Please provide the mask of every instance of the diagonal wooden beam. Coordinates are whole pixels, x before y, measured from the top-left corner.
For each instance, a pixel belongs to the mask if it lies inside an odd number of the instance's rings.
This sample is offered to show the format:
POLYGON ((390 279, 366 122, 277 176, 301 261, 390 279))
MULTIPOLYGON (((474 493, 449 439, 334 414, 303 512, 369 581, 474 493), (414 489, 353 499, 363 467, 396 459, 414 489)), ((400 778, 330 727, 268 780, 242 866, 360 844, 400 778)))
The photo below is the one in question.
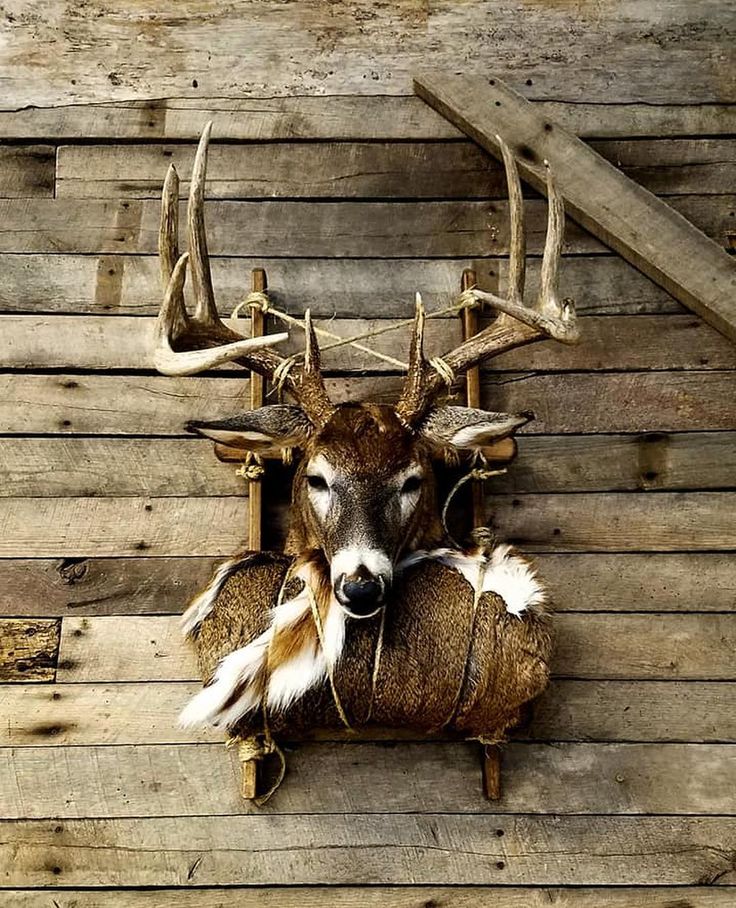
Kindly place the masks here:
POLYGON ((522 177, 538 191, 545 192, 543 161, 549 159, 568 212, 576 221, 731 340, 736 342, 736 260, 668 205, 624 175, 574 135, 552 122, 534 105, 499 80, 438 72, 414 79, 414 89, 420 97, 489 152, 500 158, 496 135, 501 135, 516 155, 522 177))

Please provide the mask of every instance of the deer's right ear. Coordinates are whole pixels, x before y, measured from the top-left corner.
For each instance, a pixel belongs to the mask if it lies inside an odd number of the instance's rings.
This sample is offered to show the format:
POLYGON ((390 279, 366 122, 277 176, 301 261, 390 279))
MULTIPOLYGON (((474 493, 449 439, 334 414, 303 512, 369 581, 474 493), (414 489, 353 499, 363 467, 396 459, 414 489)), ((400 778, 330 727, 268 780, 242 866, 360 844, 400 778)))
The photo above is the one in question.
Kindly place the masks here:
POLYGON ((221 420, 203 422, 195 421, 187 423, 187 430, 204 436, 224 445, 261 453, 267 450, 297 447, 303 446, 313 427, 311 423, 300 407, 289 405, 272 405, 245 412, 238 416, 221 420))

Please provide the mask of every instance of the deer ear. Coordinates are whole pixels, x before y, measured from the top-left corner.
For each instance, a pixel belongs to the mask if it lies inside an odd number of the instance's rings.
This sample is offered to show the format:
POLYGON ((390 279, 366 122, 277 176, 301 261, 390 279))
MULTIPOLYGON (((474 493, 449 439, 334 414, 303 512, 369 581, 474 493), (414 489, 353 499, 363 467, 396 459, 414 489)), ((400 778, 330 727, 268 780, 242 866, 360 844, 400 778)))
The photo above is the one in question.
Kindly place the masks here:
POLYGON ((267 450, 302 446, 314 427, 300 407, 289 405, 272 405, 245 412, 237 416, 221 420, 203 422, 195 421, 187 423, 186 427, 188 431, 202 435, 224 445, 262 453, 267 450))
POLYGON ((433 446, 466 449, 479 448, 510 435, 534 418, 532 413, 513 414, 493 412, 458 406, 444 406, 431 409, 418 430, 433 446))

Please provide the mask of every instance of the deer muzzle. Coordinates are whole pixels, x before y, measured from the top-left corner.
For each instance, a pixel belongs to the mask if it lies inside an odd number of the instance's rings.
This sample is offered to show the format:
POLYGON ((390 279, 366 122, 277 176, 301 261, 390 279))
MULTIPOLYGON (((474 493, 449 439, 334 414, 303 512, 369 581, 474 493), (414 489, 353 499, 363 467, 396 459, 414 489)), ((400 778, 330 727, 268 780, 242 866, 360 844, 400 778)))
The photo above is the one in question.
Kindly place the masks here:
POLYGON ((335 597, 349 616, 359 619, 373 617, 385 606, 385 595, 392 578, 392 565, 387 556, 378 550, 362 553, 365 557, 359 560, 355 557, 358 553, 352 553, 346 550, 337 553, 332 562, 332 574, 335 597))

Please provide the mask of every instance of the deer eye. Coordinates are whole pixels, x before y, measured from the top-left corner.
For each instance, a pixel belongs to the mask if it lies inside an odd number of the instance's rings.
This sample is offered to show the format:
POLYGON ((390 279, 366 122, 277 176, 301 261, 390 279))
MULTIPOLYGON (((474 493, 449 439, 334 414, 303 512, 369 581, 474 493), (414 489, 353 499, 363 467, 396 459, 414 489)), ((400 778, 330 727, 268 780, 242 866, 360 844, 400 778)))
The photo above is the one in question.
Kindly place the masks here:
POLYGON ((328 485, 324 477, 316 474, 308 474, 306 478, 309 486, 312 489, 324 491, 328 489, 328 485))
POLYGON ((420 476, 415 475, 407 478, 401 489, 401 494, 404 495, 413 493, 419 490, 422 484, 422 480, 420 476))

